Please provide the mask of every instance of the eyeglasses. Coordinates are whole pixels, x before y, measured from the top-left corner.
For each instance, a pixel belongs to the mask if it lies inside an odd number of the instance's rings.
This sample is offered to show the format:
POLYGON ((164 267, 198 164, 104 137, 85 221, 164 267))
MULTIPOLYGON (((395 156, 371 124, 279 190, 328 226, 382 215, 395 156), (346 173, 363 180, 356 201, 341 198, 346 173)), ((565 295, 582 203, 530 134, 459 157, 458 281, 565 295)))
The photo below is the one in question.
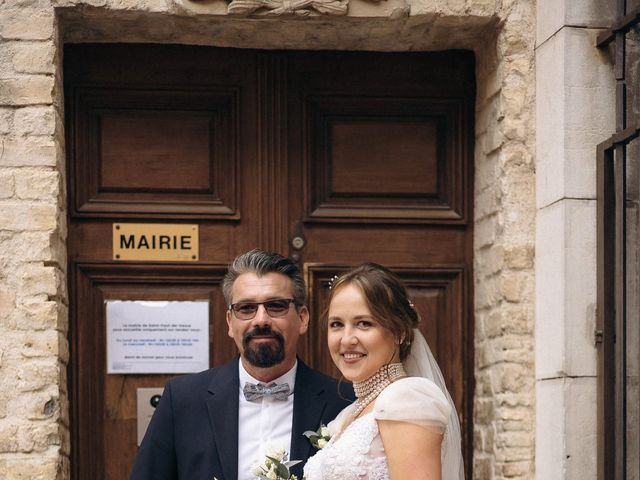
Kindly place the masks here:
POLYGON ((296 303, 294 299, 276 299, 263 302, 240 302, 228 305, 228 310, 232 311, 237 318, 241 320, 249 320, 254 318, 260 305, 263 305, 267 313, 271 317, 281 317, 287 314, 292 303, 296 303))

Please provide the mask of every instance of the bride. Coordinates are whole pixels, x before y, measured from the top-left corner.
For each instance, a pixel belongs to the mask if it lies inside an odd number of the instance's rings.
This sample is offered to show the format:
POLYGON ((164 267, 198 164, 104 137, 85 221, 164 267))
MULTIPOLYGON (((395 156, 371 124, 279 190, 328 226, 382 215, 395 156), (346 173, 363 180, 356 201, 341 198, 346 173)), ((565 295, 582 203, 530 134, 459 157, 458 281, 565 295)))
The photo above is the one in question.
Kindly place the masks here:
POLYGON ((464 480, 460 442, 460 430, 456 412, 439 369, 422 334, 416 329, 419 318, 401 282, 392 272, 380 265, 369 263, 356 268, 332 283, 327 316, 329 349, 333 360, 345 378, 353 382, 357 400, 328 425, 334 435, 325 447, 308 460, 304 470, 304 480, 464 480))

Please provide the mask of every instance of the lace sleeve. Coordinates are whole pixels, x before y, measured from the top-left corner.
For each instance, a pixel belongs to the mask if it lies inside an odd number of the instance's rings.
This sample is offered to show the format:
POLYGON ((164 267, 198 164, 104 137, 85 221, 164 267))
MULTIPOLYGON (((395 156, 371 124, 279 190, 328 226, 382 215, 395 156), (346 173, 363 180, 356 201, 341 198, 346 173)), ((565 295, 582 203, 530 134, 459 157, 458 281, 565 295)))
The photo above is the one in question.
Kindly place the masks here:
POLYGON ((382 392, 377 399, 374 408, 374 417, 378 420, 386 420, 403 421, 416 424, 439 433, 444 433, 451 412, 451 408, 443 392, 429 379, 417 377, 407 377, 393 383, 382 392))

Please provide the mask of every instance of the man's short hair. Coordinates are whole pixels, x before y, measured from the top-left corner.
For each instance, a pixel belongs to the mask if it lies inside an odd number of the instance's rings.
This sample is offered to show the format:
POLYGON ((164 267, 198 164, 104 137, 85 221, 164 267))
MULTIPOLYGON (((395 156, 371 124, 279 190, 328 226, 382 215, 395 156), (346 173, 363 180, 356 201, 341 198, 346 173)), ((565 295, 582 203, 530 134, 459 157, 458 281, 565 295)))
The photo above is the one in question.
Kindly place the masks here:
POLYGON ((222 290, 226 303, 230 304, 232 300, 232 288, 235 281, 239 276, 245 273, 252 273, 260 277, 269 273, 279 273, 284 275, 291 279, 293 284, 293 297, 296 307, 304 305, 306 293, 305 281, 297 265, 287 258, 277 253, 254 249, 236 257, 231 264, 222 282, 222 290))

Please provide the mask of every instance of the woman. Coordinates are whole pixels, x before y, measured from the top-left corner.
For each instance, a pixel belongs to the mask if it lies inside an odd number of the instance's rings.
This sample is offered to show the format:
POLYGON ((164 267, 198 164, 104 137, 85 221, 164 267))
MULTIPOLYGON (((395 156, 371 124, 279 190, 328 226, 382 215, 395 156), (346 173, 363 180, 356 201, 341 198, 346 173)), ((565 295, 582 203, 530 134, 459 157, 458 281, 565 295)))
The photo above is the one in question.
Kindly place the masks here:
POLYGON ((343 411, 329 426, 334 433, 328 444, 307 462, 304 480, 442 480, 464 480, 460 442, 460 431, 456 413, 437 365, 424 338, 416 328, 419 318, 400 280, 384 266, 368 263, 356 268, 332 283, 327 316, 329 349, 333 360, 345 378, 353 382, 357 400, 343 411))

